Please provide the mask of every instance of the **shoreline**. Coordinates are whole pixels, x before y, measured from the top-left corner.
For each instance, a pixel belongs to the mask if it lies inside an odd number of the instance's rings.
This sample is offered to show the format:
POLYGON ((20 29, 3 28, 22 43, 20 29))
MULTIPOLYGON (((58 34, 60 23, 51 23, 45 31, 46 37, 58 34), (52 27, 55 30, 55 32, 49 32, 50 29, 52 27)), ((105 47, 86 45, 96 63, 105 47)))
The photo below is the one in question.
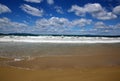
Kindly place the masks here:
POLYGON ((75 40, 71 41, 64 41, 60 40, 62 41, 58 40, 48 40, 50 41, 42 40, 36 40, 38 41, 32 40, 0 40, 0 43, 8 43, 6 42, 11 43, 42 43, 40 44, 44 43, 43 44, 49 43, 54 44, 110 44, 114 43, 112 44, 116 43, 120 43, 120 40, 108 41, 104 40, 104 41, 97 40, 99 41, 85 41, 87 40, 81 41, 73 41, 75 40))

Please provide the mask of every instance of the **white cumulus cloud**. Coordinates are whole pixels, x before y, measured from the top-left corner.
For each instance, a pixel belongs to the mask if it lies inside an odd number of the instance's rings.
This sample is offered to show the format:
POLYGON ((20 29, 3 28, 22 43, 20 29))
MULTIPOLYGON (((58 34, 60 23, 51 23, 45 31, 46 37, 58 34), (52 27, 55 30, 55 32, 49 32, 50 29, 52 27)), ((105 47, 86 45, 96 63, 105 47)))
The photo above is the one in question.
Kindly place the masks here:
POLYGON ((5 13, 11 12, 11 11, 7 6, 0 3, 0 14, 5 13))
POLYGON ((46 18, 42 19, 36 21, 36 25, 39 27, 77 27, 75 26, 80 27, 81 27, 91 24, 92 20, 88 19, 82 19, 84 18, 80 19, 79 19, 71 21, 66 18, 52 17, 49 19, 44 19, 46 18))
POLYGON ((117 16, 111 12, 107 12, 99 3, 95 3, 93 4, 86 4, 85 7, 86 12, 90 13, 91 15, 92 13, 92 16, 97 18, 98 19, 104 20, 108 20, 117 18, 117 16))
POLYGON ((68 12, 74 12, 77 16, 81 16, 85 15, 86 12, 84 8, 82 7, 77 6, 79 5, 72 5, 71 9, 68 10, 68 12))
POLYGON ((78 16, 83 16, 87 13, 91 14, 92 16, 98 19, 103 20, 109 20, 117 18, 117 17, 114 13, 110 12, 109 12, 105 9, 98 3, 92 3, 94 4, 88 3, 90 4, 87 4, 82 7, 81 7, 77 5, 72 5, 71 9, 68 10, 68 12, 73 12, 78 16))
POLYGON ((45 32, 54 33, 64 33, 62 32, 67 33, 69 32, 70 33, 75 33, 79 31, 80 33, 80 30, 78 30, 84 28, 92 23, 92 20, 88 19, 82 19, 84 18, 74 20, 70 20, 66 18, 52 17, 48 19, 45 18, 41 19, 40 19, 36 21, 36 29, 38 30, 33 30, 37 32, 39 31, 45 33, 45 32), (80 29, 76 30, 72 30, 75 28, 76 28, 76 27, 80 29))
POLYGON ((92 29, 95 29, 100 32, 104 32, 108 31, 106 32, 111 31, 112 34, 112 31, 116 31, 120 29, 120 24, 118 23, 113 25, 109 25, 105 23, 100 21, 101 22, 97 22, 94 24, 94 28, 92 29))
POLYGON ((24 31, 26 27, 28 27, 26 24, 17 22, 14 22, 9 19, 5 17, 1 18, 0 19, 0 31, 9 32, 23 32, 24 31))
POLYGON ((23 27, 27 26, 27 25, 23 23, 13 22, 9 19, 5 17, 1 18, 0 19, 0 27, 23 27))
POLYGON ((21 9, 27 13, 34 16, 42 16, 44 11, 42 9, 38 9, 29 5, 25 4, 24 4, 20 6, 21 9))
POLYGON ((44 0, 25 0, 23 1, 34 3, 40 3, 44 0))
POLYGON ((63 14, 64 13, 62 7, 58 6, 56 6, 54 7, 57 13, 63 14))
POLYGON ((36 21, 36 25, 40 27, 63 27, 67 26, 68 22, 69 23, 68 19, 64 18, 52 17, 49 19, 44 19, 46 18, 42 19, 36 21))
POLYGON ((88 25, 92 23, 92 20, 91 19, 87 19, 81 18, 82 19, 73 20, 71 23, 71 24, 74 28, 74 26, 82 27, 88 25))
POLYGON ((113 9, 113 13, 118 14, 116 15, 120 15, 120 5, 118 6, 117 6, 113 9))
POLYGON ((107 28, 109 26, 106 26, 106 24, 102 22, 96 22, 94 26, 96 27, 94 28, 107 28))
POLYGON ((94 13, 101 12, 103 10, 102 6, 98 3, 90 4, 91 3, 87 4, 84 6, 85 11, 90 13, 94 13))
POLYGON ((54 0, 47 0, 47 3, 51 5, 54 4, 54 0))

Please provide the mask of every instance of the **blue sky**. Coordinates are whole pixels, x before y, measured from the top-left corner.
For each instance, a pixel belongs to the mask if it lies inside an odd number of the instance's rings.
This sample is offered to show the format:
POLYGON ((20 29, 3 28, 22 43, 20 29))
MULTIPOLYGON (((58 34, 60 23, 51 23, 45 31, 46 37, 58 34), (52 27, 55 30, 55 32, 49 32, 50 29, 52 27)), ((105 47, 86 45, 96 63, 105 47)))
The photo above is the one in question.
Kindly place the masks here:
POLYGON ((73 34, 82 35, 86 34, 101 35, 120 35, 120 0, 0 0, 0 33, 24 33, 43 34, 73 34))

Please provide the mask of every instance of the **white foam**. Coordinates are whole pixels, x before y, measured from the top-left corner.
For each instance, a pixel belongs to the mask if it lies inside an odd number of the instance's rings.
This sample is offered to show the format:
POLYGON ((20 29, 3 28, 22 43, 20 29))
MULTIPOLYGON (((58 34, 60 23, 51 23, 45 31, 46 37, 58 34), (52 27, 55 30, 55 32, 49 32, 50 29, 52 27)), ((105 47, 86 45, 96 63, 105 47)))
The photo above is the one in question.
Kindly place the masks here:
POLYGON ((115 38, 114 36, 114 38, 104 37, 74 37, 60 36, 2 36, 4 37, 0 37, 0 42, 24 42, 39 43, 120 43, 120 37, 115 38))
POLYGON ((24 59, 15 58, 14 61, 20 61, 24 59))

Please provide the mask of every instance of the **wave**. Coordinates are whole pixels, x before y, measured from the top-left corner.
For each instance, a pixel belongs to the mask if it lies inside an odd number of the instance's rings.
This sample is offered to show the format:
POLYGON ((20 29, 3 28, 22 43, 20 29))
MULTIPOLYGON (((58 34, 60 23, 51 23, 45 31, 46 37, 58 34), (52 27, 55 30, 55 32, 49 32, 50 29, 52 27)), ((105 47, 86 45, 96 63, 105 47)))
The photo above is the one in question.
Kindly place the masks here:
POLYGON ((0 36, 0 42, 24 42, 39 43, 120 43, 120 37, 85 37, 71 36, 0 36))

